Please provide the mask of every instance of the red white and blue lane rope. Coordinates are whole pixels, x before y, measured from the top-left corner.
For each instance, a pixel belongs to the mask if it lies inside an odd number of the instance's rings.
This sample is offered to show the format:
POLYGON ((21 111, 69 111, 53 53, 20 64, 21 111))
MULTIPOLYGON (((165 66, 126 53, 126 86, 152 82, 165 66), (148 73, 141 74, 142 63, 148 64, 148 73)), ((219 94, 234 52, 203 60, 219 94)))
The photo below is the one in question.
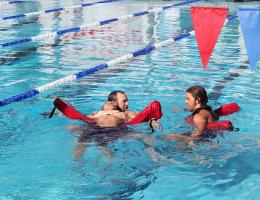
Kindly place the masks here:
POLYGON ((186 1, 157 8, 149 10, 138 12, 124 16, 123 16, 116 18, 112 18, 104 20, 90 24, 74 27, 58 31, 31 37, 28 37, 0 44, 2 48, 3 47, 13 46, 29 42, 38 42, 47 39, 51 38, 55 38, 57 36, 61 36, 68 33, 75 32, 84 31, 88 29, 100 26, 102 26, 115 22, 124 21, 131 18, 146 15, 150 13, 154 13, 163 11, 170 8, 187 4, 189 4, 200 1, 202 0, 189 0, 191 1, 186 1))
POLYGON ((72 10, 82 8, 91 6, 99 4, 107 3, 111 3, 117 1, 121 1, 119 0, 103 0, 99 1, 91 3, 86 3, 78 5, 67 7, 56 8, 35 12, 23 14, 19 14, 15 15, 2 17, 2 20, 6 20, 22 18, 31 17, 36 17, 43 14, 47 14, 57 12, 68 10, 72 10))

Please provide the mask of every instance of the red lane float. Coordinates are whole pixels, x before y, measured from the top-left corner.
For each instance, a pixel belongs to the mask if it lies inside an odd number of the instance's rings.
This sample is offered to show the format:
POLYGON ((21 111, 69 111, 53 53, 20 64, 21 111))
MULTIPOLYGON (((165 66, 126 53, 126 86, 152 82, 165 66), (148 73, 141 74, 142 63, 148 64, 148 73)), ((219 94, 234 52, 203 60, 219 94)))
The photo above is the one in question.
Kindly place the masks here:
MULTIPOLYGON (((51 113, 50 118, 51 118, 56 108, 60 111, 67 117, 71 119, 84 121, 85 123, 92 124, 96 124, 95 119, 87 116, 81 113, 75 108, 71 105, 60 98, 56 98, 54 102, 54 106, 55 106, 52 112, 51 113)), ((128 125, 132 125, 144 122, 148 122, 152 119, 160 119, 162 116, 161 105, 159 101, 156 100, 151 103, 142 111, 137 114, 132 120, 127 123, 128 125)))
MULTIPOLYGON (((230 103, 228 104, 222 105, 222 106, 215 110, 214 111, 215 114, 220 117, 223 116, 229 115, 239 111, 240 109, 240 108, 237 103, 230 103)), ((217 131, 218 130, 233 130, 234 128, 232 122, 228 120, 220 120, 222 121, 218 121, 207 124, 207 130, 217 131)), ((190 124, 193 124, 192 120, 193 116, 190 116, 186 118, 185 121, 190 124)))

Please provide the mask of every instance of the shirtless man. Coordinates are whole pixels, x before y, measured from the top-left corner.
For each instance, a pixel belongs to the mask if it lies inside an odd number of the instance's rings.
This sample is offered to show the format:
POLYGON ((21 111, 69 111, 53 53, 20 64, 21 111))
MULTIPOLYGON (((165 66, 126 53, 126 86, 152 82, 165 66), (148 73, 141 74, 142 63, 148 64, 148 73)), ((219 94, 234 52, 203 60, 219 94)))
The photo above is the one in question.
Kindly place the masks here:
MULTIPOLYGON (((128 100, 127 96, 123 91, 118 90, 111 92, 108 96, 108 100, 109 102, 113 102, 115 106, 116 106, 118 111, 126 113, 125 114, 126 118, 126 122, 130 121, 134 116, 138 114, 139 113, 131 112, 133 111, 128 111, 128 100)), ((153 120, 149 122, 152 127, 154 126, 160 129, 162 128, 160 124, 156 121, 158 120, 153 120)))
MULTIPOLYGON (((157 154, 150 143, 152 142, 152 138, 132 131, 123 126, 120 128, 114 129, 117 127, 124 124, 132 119, 137 113, 132 112, 128 110, 128 99, 125 93, 122 91, 117 90, 110 93, 108 97, 108 101, 103 105, 103 110, 93 114, 93 116, 89 116, 96 118, 97 125, 98 125, 97 129, 90 132, 88 127, 85 131, 82 127, 70 129, 72 131, 79 132, 80 136, 78 145, 74 151, 74 158, 77 159, 81 157, 85 151, 89 143, 93 140, 97 143, 98 147, 107 155, 111 156, 113 152, 106 146, 119 138, 126 139, 135 139, 139 140, 144 143, 146 149, 153 160, 156 161, 157 159, 157 154)), ((156 127, 161 128, 160 124, 155 120, 151 121, 151 125, 156 127)))
POLYGON ((171 133, 166 135, 167 140, 168 139, 173 140, 183 141, 190 144, 193 144, 193 140, 197 140, 208 137, 207 136, 207 132, 206 128, 207 124, 215 121, 219 118, 215 115, 210 106, 207 105, 208 99, 207 93, 206 92, 204 88, 200 86, 194 86, 192 87, 191 87, 186 90, 185 99, 185 103, 187 110, 191 111, 192 113, 192 120, 194 127, 194 131, 188 134, 177 134, 171 133))

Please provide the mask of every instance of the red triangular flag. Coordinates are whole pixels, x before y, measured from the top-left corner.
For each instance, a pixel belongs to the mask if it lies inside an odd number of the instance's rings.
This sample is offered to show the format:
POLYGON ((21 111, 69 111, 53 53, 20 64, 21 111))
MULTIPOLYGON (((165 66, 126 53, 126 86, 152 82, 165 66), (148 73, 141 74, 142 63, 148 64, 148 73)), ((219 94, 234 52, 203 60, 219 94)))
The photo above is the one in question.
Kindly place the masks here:
POLYGON ((212 52, 217 40, 223 26, 228 13, 228 8, 224 7, 204 7, 192 6, 191 9, 192 20, 197 41, 204 71, 206 68, 212 52))

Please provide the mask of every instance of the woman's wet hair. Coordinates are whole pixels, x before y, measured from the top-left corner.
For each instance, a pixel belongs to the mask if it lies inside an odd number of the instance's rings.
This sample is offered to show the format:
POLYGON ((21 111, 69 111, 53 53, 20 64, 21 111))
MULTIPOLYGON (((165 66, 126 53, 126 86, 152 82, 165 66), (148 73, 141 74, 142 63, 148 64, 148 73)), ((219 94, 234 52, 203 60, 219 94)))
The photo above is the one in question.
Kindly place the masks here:
POLYGON ((112 91, 108 96, 108 101, 115 102, 117 101, 117 94, 120 93, 126 95, 125 92, 124 92, 120 90, 114 90, 116 91, 112 91))
POLYGON ((206 105, 208 102, 208 98, 206 90, 201 86, 193 86, 189 88, 186 91, 186 93, 190 93, 195 99, 195 100, 199 100, 202 105, 206 105))

